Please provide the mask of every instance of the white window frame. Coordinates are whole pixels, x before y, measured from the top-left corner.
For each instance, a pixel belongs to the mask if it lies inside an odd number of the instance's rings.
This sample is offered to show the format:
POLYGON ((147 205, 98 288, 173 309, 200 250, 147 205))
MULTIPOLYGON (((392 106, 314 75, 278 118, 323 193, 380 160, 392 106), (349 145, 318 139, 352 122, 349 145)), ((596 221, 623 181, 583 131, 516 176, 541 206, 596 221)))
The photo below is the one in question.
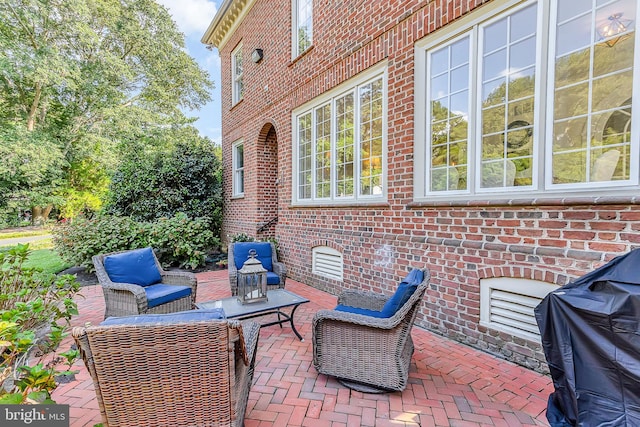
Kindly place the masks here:
POLYGON ((292 59, 294 59, 306 52, 313 44, 313 0, 292 0, 292 59), (306 23, 310 24, 307 35, 309 39, 309 46, 301 47, 299 44, 299 32, 301 28, 301 25, 306 23), (300 11, 303 5, 310 5, 311 10, 307 22, 300 22, 300 11))
POLYGON ((236 73, 238 59, 241 63, 240 66, 242 67, 244 66, 242 47, 242 42, 231 52, 231 61, 232 95, 232 105, 235 105, 243 99, 243 84, 244 86, 243 78, 243 67, 241 73, 236 73))
POLYGON ((232 148, 232 189, 233 197, 237 197, 240 198, 244 196, 245 181, 244 166, 245 159, 244 150, 244 144, 242 140, 240 140, 233 143, 232 148), (242 153, 242 166, 238 166, 239 159, 239 154, 241 149, 242 153))
MULTIPOLYGON (((588 195, 599 196, 611 195, 613 189, 617 195, 635 195, 640 188, 640 169, 638 161, 631 163, 629 180, 594 182, 571 184, 553 184, 551 176, 552 168, 550 143, 545 146, 545 141, 550 141, 553 128, 553 77, 554 61, 547 58, 553 58, 555 29, 554 0, 494 0, 478 10, 448 25, 417 43, 415 47, 415 113, 414 168, 414 199, 418 202, 445 202, 466 201, 470 199, 493 200, 538 198, 543 196, 560 197, 588 195), (537 28, 535 107, 535 126, 533 130, 534 149, 532 185, 524 187, 517 186, 481 189, 478 181, 480 172, 478 151, 480 147, 479 134, 480 95, 481 89, 477 31, 479 27, 532 4, 537 4, 539 18, 537 28), (463 190, 430 191, 427 184, 431 166, 426 157, 431 150, 428 119, 428 52, 446 46, 468 34, 472 36, 471 53, 469 117, 468 160, 469 171, 467 188, 463 190)), ((631 159, 637 159, 640 155, 640 78, 634 81, 633 94, 631 136, 631 159)), ((640 4, 637 9, 637 16, 628 18, 634 21, 635 35, 635 55, 633 63, 635 76, 640 69, 640 30, 637 26, 640 13, 640 4)))
POLYGON ((342 84, 338 87, 320 96, 306 104, 294 110, 292 114, 292 142, 293 146, 292 175, 292 183, 293 205, 310 205, 329 204, 333 205, 381 203, 387 200, 387 114, 388 102, 387 73, 387 64, 383 63, 342 84), (358 126, 354 131, 354 173, 354 185, 353 196, 341 196, 336 193, 337 183, 336 160, 336 144, 335 137, 336 133, 335 100, 341 98, 350 92, 354 92, 354 123, 358 124, 360 120, 360 102, 358 94, 358 89, 377 80, 382 79, 382 158, 381 162, 382 170, 380 178, 380 189, 375 191, 375 194, 367 195, 361 195, 360 135, 358 126), (332 155, 331 168, 331 197, 316 197, 315 136, 315 116, 317 109, 327 104, 331 103, 332 107, 331 116, 331 151, 332 155), (310 198, 300 198, 298 193, 299 183, 299 149, 298 118, 310 113, 312 117, 312 136, 311 173, 312 177, 310 198))

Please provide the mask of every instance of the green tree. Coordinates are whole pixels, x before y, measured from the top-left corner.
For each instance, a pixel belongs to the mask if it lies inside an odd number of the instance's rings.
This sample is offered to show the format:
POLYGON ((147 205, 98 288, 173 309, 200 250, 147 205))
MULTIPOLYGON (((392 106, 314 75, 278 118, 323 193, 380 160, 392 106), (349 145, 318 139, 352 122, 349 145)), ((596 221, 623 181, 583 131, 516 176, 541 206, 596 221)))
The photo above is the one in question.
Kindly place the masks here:
MULTIPOLYGON (((63 160, 58 164, 62 177, 39 176, 28 183, 3 180, 1 191, 14 197, 27 188, 46 196, 50 194, 71 198, 73 204, 87 208, 96 204, 89 196, 106 190, 108 173, 116 168, 121 152, 127 150, 132 140, 155 144, 152 135, 158 127, 187 125, 192 121, 181 111, 198 108, 209 100, 212 83, 207 75, 185 51, 184 39, 166 9, 153 0, 4 0, 0 5, 0 125, 10 124, 21 132, 37 132, 38 147, 42 154, 63 160), (83 173, 89 165, 95 174, 83 173)), ((31 204, 41 203, 31 198, 31 204)), ((15 139, 15 144, 26 144, 15 139)))
POLYGON ((164 129, 156 138, 165 149, 152 152, 130 152, 114 175, 110 186, 108 200, 105 211, 110 214, 120 216, 130 216, 139 221, 152 221, 164 217, 172 217, 177 213, 183 213, 192 218, 210 218, 213 234, 219 236, 222 217, 222 173, 221 150, 207 138, 199 137, 193 128, 164 129))

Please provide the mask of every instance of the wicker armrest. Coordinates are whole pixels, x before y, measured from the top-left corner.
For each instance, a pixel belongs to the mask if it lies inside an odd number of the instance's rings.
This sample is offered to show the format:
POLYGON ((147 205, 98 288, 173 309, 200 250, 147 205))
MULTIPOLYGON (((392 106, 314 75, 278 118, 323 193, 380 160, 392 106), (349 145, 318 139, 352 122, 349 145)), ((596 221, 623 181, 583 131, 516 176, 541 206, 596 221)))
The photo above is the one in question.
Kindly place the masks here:
POLYGON ((313 320, 313 329, 325 322, 332 322, 344 323, 363 326, 378 329, 392 329, 398 325, 402 319, 398 316, 395 315, 388 318, 379 318, 348 312, 324 309, 315 313, 313 320))
POLYGON ((246 362, 248 366, 250 366, 254 357, 257 347, 260 329, 260 324, 254 321, 243 321, 242 324, 242 335, 244 339, 244 345, 246 357, 246 362))
POLYGON ((190 272, 184 271, 171 270, 171 271, 164 270, 161 274, 162 278, 161 283, 165 284, 174 285, 189 286, 193 287, 197 282, 196 278, 194 274, 190 272))
POLYGON ((109 290, 126 291, 132 293, 136 299, 142 299, 146 300, 146 294, 143 287, 139 285, 128 283, 110 282, 106 283, 102 282, 102 287, 109 290))
POLYGON ((341 293, 338 298, 338 304, 378 311, 382 309, 389 297, 384 295, 371 292, 354 290, 348 290, 341 293))
POLYGON ((285 264, 281 262, 275 262, 273 263, 272 264, 273 268, 273 272, 277 274, 282 277, 282 276, 286 276, 287 272, 285 264))

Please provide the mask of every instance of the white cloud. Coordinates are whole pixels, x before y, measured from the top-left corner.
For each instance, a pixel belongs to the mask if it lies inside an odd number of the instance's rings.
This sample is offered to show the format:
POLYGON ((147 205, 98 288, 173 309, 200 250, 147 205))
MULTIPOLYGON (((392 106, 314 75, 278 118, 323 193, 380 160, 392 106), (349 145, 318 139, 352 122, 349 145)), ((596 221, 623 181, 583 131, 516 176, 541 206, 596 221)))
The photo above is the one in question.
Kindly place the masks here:
POLYGON ((167 8, 180 29, 186 36, 195 35, 199 37, 204 34, 209 24, 217 12, 217 6, 213 1, 205 0, 156 0, 161 4, 167 8))

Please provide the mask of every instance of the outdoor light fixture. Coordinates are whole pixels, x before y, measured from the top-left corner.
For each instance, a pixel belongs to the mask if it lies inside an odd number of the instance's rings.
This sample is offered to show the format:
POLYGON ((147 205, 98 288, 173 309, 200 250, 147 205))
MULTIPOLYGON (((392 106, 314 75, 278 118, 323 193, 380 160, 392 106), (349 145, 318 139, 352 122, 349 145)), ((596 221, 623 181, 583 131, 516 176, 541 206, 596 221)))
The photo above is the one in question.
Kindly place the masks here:
POLYGON ((609 47, 612 47, 620 41, 630 36, 630 34, 624 34, 632 23, 632 20, 622 19, 623 13, 617 13, 608 17, 608 22, 599 27, 597 30, 601 40, 609 39, 602 43, 609 47), (621 36, 614 37, 619 34, 621 36))
POLYGON ((255 249, 249 250, 249 259, 245 261, 242 268, 237 272, 238 288, 237 300, 242 304, 259 302, 267 300, 267 270, 263 267, 261 262, 256 257, 257 253, 255 249))
POLYGON ((253 62, 256 63, 260 62, 263 58, 263 50, 259 48, 257 48, 253 50, 251 57, 253 62))

